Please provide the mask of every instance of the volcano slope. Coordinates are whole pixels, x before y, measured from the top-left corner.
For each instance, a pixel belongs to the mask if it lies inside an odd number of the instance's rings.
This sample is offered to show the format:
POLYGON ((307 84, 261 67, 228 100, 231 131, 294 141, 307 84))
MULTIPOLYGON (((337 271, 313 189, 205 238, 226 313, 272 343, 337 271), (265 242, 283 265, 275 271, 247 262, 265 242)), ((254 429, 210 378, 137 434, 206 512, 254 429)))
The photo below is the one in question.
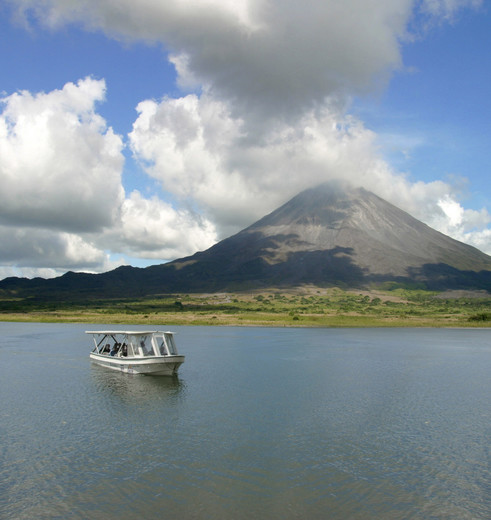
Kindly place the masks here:
POLYGON ((157 267, 166 271, 167 283, 175 288, 184 287, 188 290, 215 290, 275 286, 295 286, 303 284, 312 284, 321 286, 338 285, 345 287, 358 287, 393 281, 411 286, 415 284, 430 289, 473 288, 490 290, 491 286, 491 257, 470 246, 455 240, 433 229, 365 189, 348 187, 329 183, 304 191, 273 212, 237 234, 220 242, 206 251, 157 267))

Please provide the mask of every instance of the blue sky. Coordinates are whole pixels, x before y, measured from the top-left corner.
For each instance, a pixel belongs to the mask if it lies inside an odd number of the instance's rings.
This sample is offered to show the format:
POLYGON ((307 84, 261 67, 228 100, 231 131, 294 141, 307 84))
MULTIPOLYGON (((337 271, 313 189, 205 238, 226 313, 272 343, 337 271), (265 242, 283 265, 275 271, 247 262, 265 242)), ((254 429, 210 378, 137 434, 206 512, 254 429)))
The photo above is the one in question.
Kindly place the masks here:
POLYGON ((301 191, 331 178, 343 178, 369 189, 437 229, 491 254, 491 201, 489 139, 491 127, 491 15, 487 5, 477 0, 381 0, 371 5, 365 0, 306 2, 299 1, 229 0, 120 1, 118 5, 105 0, 7 0, 0 9, 1 80, 0 131, 0 236, 4 245, 0 253, 0 276, 55 276, 70 270, 101 272, 125 263, 144 266, 192 254, 245 227, 301 191))
POLYGON ((368 126, 373 127, 382 138, 383 134, 396 135, 422 144, 408 158, 400 148, 385 150, 388 160, 401 170, 410 172, 412 178, 429 181, 453 174, 467 177, 471 183, 468 187, 472 195, 465 206, 477 209, 490 204, 490 188, 491 157, 488 152, 491 133, 491 100, 488 94, 491 90, 491 54, 486 50, 491 48, 491 17, 488 7, 476 11, 470 10, 462 13, 451 23, 432 28, 423 38, 402 47, 403 62, 409 71, 394 74, 379 100, 368 100, 369 104, 365 113, 360 109, 360 115, 368 126))

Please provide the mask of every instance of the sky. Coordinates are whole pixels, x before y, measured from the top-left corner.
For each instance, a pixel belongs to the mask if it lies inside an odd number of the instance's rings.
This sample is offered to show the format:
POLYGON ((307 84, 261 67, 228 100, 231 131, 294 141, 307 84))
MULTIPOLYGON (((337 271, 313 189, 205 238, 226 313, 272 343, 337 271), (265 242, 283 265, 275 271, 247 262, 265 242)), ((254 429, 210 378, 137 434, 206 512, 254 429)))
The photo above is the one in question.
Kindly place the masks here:
POLYGON ((0 0, 0 276, 53 277, 69 271, 103 272, 127 264, 141 267, 191 255, 243 229, 305 189, 333 179, 344 179, 370 190, 439 231, 491 254, 491 157, 488 149, 491 133, 491 7, 482 0, 120 0, 0 0))

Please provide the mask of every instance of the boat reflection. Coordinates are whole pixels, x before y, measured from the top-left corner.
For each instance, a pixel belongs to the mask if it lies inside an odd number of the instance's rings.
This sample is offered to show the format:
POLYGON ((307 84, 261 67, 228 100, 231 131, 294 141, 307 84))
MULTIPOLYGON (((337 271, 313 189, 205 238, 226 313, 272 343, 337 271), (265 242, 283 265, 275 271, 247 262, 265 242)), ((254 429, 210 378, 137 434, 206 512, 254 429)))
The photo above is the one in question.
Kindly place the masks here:
POLYGON ((93 388, 108 395, 119 398, 124 402, 137 404, 152 403, 154 404, 162 401, 175 400, 182 398, 185 388, 185 384, 180 380, 178 376, 162 377, 157 377, 127 374, 110 370, 105 368, 91 363, 91 374, 93 382, 93 388))

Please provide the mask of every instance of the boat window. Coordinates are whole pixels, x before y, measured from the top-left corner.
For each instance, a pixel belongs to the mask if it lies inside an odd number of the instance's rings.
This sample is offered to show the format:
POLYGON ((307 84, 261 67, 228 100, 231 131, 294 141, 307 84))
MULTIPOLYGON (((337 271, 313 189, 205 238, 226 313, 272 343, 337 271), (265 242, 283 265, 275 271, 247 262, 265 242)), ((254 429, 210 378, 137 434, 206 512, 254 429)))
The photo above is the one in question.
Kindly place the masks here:
POLYGON ((147 356, 151 355, 151 353, 145 340, 146 339, 140 339, 139 346, 139 351, 140 355, 147 356))
POLYGON ((111 347, 110 350, 110 356, 117 356, 121 346, 121 344, 116 341, 115 341, 111 347))
POLYGON ((136 352, 134 351, 133 344, 131 341, 132 340, 126 340, 124 344, 126 345, 127 351, 127 355, 130 357, 132 357, 136 355, 136 352))
POLYGON ((128 355, 141 356, 150 356, 154 355, 152 347, 146 336, 141 336, 128 336, 128 355))
POLYGON ((120 356, 123 357, 127 357, 128 355, 128 346, 126 342, 122 342, 121 344, 120 342, 120 356))
POLYGON ((177 351, 174 340, 173 335, 168 333, 164 334, 168 350, 170 355, 177 355, 177 351))
POLYGON ((167 346, 166 348, 165 340, 163 335, 156 335, 155 338, 156 345, 158 350, 159 354, 163 356, 168 355, 167 346))

